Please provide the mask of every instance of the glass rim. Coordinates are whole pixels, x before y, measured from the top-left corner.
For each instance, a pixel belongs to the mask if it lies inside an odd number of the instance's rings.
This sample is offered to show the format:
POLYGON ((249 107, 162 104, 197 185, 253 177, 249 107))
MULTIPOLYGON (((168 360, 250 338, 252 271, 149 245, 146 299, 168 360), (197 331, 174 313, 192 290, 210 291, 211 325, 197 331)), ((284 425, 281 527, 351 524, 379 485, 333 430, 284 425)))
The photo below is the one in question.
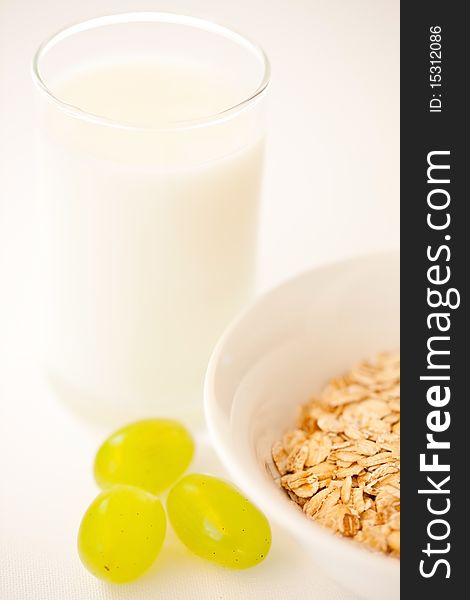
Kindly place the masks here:
POLYGON ((63 28, 49 36, 39 45, 32 59, 31 68, 33 80, 40 92, 57 107, 69 116, 100 125, 117 128, 146 131, 161 131, 185 129, 206 126, 230 119, 241 112, 261 97, 269 85, 271 68, 268 57, 262 47, 236 31, 210 20, 187 15, 168 12, 150 11, 137 11, 101 16, 81 21, 63 28), (40 65, 41 61, 47 52, 63 40, 78 33, 109 25, 132 23, 152 23, 150 22, 183 25, 219 35, 235 42, 249 50, 259 59, 262 66, 262 74, 261 79, 256 88, 242 100, 222 110, 210 115, 193 119, 178 120, 149 126, 141 126, 109 118, 84 110, 79 107, 61 100, 49 87, 45 81, 41 72, 40 65))

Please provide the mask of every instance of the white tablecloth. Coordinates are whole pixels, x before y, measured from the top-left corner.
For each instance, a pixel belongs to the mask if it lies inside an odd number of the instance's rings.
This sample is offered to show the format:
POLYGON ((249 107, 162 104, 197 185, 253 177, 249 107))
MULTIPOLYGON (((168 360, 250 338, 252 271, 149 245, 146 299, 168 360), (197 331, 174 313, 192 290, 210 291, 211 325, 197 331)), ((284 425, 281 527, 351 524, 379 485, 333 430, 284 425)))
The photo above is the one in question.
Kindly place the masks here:
MULTIPOLYGON (((33 95, 29 80, 29 58, 44 36, 68 23, 95 15, 130 10, 166 10, 212 17, 258 40, 266 48, 273 65, 269 140, 261 227, 259 285, 261 290, 308 266, 357 253, 398 246, 398 0, 366 0, 326 2, 319 0, 161 0, 69 0, 1 0, 0 5, 0 377, 0 600, 265 600, 311 598, 318 600, 351 600, 352 596, 329 579, 285 532, 274 526, 273 550, 261 567, 234 573, 194 558, 169 534, 164 550, 149 574, 131 586, 115 587, 98 582, 82 568, 76 552, 76 532, 82 513, 96 493, 91 470, 94 452, 108 430, 87 424, 68 412, 47 389, 33 361, 31 349, 34 345, 34 298, 30 285, 35 224, 31 208, 33 95)), ((194 469, 223 474, 214 453, 201 435, 194 469)))
MULTIPOLYGON (((92 475, 93 458, 98 445, 109 431, 105 428, 94 428, 67 411, 49 392, 39 373, 23 364, 2 370, 0 417, 1 454, 0 459, 1 488, 0 503, 0 600, 216 600, 263 599, 270 600, 303 597, 349 600, 353 598, 313 566, 301 547, 280 529, 273 528, 273 548, 264 563, 255 569, 243 571, 230 571, 204 561, 189 553, 169 529, 164 548, 152 569, 143 579, 127 586, 113 586, 97 581, 82 567, 76 551, 76 533, 82 514, 97 492, 92 475)), ((198 434, 197 454, 191 470, 223 475, 223 471, 203 434, 198 434)))

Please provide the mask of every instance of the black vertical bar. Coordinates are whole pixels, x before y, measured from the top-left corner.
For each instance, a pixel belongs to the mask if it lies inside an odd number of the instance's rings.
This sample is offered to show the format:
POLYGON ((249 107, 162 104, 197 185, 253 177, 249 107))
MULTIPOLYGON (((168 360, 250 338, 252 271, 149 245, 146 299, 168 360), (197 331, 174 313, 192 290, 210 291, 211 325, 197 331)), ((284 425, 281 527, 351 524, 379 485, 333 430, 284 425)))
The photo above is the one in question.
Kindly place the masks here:
POLYGON ((457 598, 470 597, 464 578, 470 567, 463 565, 467 558, 465 546, 470 529, 464 505, 468 504, 470 440, 470 429, 465 407, 470 400, 470 354, 467 306, 470 253, 468 242, 470 237, 466 224, 470 200, 464 182, 470 167, 466 164, 469 156, 464 139, 468 135, 469 121, 466 94, 470 55, 468 22, 464 15, 468 6, 466 2, 427 0, 401 3, 401 269, 402 441, 402 487, 401 562, 402 598, 457 598), (426 447, 431 442, 427 435, 436 442, 450 443, 450 449, 426 447), (442 469, 449 464, 450 470, 426 471, 434 459, 442 469), (429 161, 444 168, 432 168, 428 174, 429 161), (449 351, 449 354, 432 354, 433 350, 449 351), (420 454, 425 464, 420 467, 420 454), (419 379, 445 377, 450 379, 419 379), (446 392, 451 394, 446 404, 446 392))

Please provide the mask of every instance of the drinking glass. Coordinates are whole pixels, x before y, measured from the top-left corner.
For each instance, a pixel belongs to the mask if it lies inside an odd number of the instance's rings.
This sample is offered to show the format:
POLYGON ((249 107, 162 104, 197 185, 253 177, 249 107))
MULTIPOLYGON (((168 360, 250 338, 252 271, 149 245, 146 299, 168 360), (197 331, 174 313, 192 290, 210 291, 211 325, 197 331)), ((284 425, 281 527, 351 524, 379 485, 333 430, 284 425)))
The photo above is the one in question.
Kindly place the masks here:
POLYGON ((40 221, 41 302, 44 307, 41 358, 51 385, 66 402, 89 417, 114 421, 153 415, 193 418, 201 414, 203 376, 212 347, 226 324, 251 296, 255 270, 257 222, 261 185, 269 63, 260 47, 223 26, 193 17, 164 13, 144 12, 99 17, 68 27, 44 41, 34 57, 32 70, 38 98, 38 197, 40 221))

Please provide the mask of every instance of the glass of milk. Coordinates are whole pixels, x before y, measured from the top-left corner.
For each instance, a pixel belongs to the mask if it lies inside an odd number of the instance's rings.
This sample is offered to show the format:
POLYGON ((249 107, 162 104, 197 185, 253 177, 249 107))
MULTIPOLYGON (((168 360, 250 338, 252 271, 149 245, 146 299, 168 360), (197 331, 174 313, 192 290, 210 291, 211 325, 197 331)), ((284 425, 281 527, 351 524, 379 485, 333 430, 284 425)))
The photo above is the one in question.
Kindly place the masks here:
POLYGON ((33 61, 33 78, 39 91, 38 188, 42 306, 42 360, 52 386, 64 400, 86 416, 112 422, 152 415, 170 415, 189 419, 201 413, 203 376, 210 352, 222 330, 252 294, 265 126, 265 99, 270 67, 263 50, 233 31, 201 19, 165 13, 132 13, 96 18, 65 29, 42 43, 33 61))

